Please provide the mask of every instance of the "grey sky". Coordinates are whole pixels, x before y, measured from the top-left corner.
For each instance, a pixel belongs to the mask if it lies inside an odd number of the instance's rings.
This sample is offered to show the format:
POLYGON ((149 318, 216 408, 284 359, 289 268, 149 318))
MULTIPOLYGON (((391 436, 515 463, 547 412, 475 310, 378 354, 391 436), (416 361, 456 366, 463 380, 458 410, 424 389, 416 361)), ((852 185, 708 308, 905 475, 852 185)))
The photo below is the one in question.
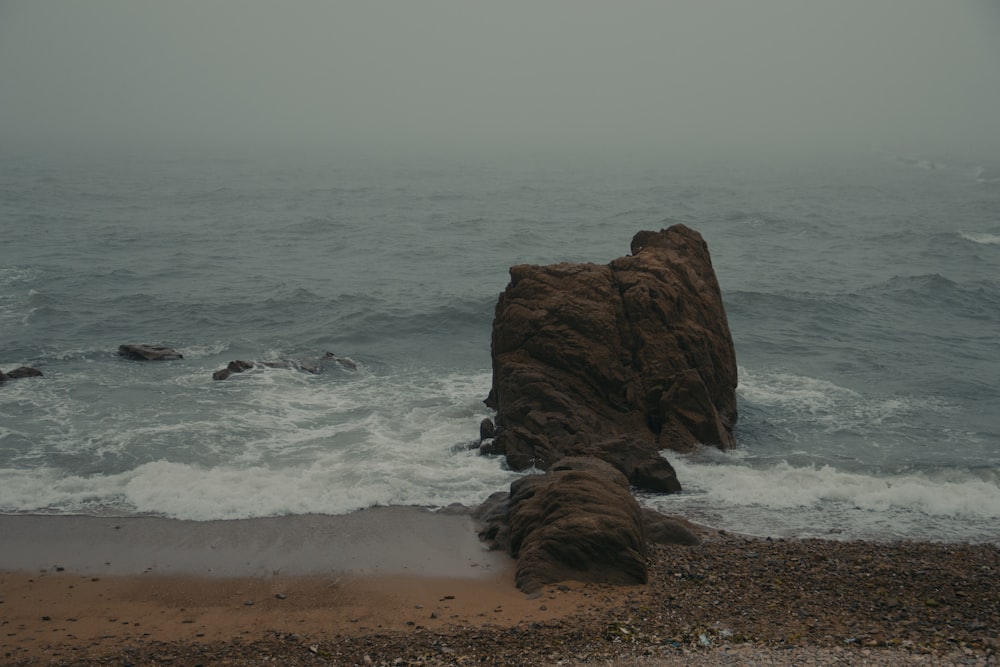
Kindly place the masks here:
POLYGON ((647 2, 416 0, 403 1, 261 0, 0 0, 0 147, 112 146, 138 150, 200 146, 208 149, 348 146, 386 150, 504 150, 735 151, 779 149, 819 152, 843 146, 987 153, 1000 151, 1000 11, 992 0, 652 0, 647 2))

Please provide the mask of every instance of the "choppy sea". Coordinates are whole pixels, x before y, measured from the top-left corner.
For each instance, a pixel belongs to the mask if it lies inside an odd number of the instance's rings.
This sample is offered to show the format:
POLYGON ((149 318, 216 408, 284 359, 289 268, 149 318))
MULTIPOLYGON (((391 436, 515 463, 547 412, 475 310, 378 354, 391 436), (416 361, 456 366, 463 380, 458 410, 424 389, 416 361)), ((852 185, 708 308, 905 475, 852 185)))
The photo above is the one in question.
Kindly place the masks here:
POLYGON ((489 344, 494 305, 513 264, 608 260, 626 253, 633 233, 683 222, 706 237, 724 295, 740 366, 738 450, 668 454, 685 489, 679 496, 642 496, 643 503, 714 526, 757 535, 1000 542, 1000 179, 989 164, 874 152, 835 162, 619 164, 528 165, 483 161, 305 160, 6 156, 0 159, 0 370, 30 364, 46 375, 0 385, 0 512, 162 516, 199 520, 314 513, 338 514, 373 505, 476 503, 516 478, 501 459, 480 457, 462 446, 476 437, 491 379, 489 344), (327 351, 356 360, 356 370, 330 364, 318 375, 280 368, 257 368, 219 383, 211 375, 231 359, 313 361, 327 351), (115 352, 122 343, 158 343, 178 348, 184 360, 148 364, 125 360, 115 352))

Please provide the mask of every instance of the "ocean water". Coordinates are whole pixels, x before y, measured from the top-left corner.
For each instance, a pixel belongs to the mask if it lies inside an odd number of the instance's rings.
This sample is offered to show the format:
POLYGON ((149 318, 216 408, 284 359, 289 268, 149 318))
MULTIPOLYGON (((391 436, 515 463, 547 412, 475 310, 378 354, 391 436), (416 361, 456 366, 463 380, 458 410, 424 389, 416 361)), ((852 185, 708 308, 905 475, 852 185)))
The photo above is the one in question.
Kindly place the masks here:
POLYGON ((463 446, 476 437, 491 379, 489 345, 493 309, 511 264, 609 260, 626 253, 633 233, 683 222, 707 239, 725 299, 740 366, 738 449, 725 454, 709 447, 687 456, 667 453, 685 489, 681 495, 640 497, 650 506, 722 528, 759 535, 1000 542, 1000 182, 990 164, 874 153, 831 162, 741 163, 519 165, 487 161, 304 160, 6 156, 0 163, 0 369, 35 365, 46 377, 0 385, 0 512, 162 516, 200 520, 315 513, 340 514, 371 505, 477 503, 518 477, 497 458, 480 457, 463 446), (356 360, 356 370, 328 363, 319 374, 260 367, 218 383, 211 374, 232 359, 314 361, 328 351, 356 360), (177 348, 185 359, 154 364, 123 360, 115 351, 122 343, 159 343, 177 348))

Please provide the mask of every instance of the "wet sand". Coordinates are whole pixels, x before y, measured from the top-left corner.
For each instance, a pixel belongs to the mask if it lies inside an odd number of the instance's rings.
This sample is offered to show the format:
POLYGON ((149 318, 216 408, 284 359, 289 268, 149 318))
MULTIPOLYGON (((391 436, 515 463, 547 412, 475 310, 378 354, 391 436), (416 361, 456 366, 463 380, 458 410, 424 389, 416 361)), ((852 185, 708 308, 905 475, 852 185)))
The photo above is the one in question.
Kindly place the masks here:
POLYGON ((93 661, 131 647, 167 642, 207 644, 285 635, 319 638, 335 633, 359 635, 467 626, 513 625, 565 616, 576 608, 571 595, 546 605, 513 587, 513 561, 503 553, 490 552, 478 539, 474 522, 467 516, 434 513, 417 508, 380 507, 341 516, 306 516, 192 523, 152 517, 114 518, 18 515, 0 515, 0 663, 59 664, 69 660, 93 661))
POLYGON ((226 577, 296 576, 335 573, 378 575, 411 573, 429 576, 476 578, 485 576, 490 569, 508 563, 504 556, 486 551, 476 536, 474 523, 468 516, 443 514, 410 507, 377 507, 339 516, 304 515, 269 518, 197 522, 148 517, 110 518, 71 516, 0 515, 0 570, 34 570, 59 567, 82 574, 111 575, 157 574, 226 577))
POLYGON ((125 520, 72 517, 0 516, 0 665, 249 665, 614 664, 618 665, 725 664, 997 664, 1000 623, 1000 549, 993 545, 763 540, 706 531, 704 544, 694 547, 655 547, 650 554, 650 582, 644 586, 614 587, 567 582, 527 596, 513 586, 513 561, 483 548, 468 517, 434 514, 411 508, 378 508, 342 517, 308 517, 201 523, 142 518, 125 520))

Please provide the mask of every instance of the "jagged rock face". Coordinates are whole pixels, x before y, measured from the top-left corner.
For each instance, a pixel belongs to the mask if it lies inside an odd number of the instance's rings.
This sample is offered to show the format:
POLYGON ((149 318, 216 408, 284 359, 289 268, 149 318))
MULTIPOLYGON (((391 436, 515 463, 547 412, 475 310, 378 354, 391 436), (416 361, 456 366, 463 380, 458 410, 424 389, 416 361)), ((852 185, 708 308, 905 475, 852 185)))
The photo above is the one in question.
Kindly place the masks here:
POLYGON ((735 354, 720 291, 706 244, 698 233, 680 224, 659 232, 639 232, 632 241, 632 255, 616 259, 607 265, 565 263, 548 266, 521 265, 510 268, 511 281, 497 303, 492 339, 493 385, 487 404, 498 411, 492 452, 505 454, 512 469, 546 468, 563 456, 595 456, 618 466, 635 485, 662 491, 680 490, 671 467, 658 454, 659 450, 690 451, 698 442, 725 448, 733 446, 732 426, 737 418, 735 392, 737 381, 735 354))
POLYGON ((641 584, 647 581, 645 536, 642 511, 630 492, 628 481, 623 474, 609 464, 589 457, 571 457, 555 463, 546 475, 527 475, 512 484, 508 503, 509 539, 508 549, 518 560, 515 575, 517 586, 528 593, 546 584, 567 580, 621 584, 641 584))

